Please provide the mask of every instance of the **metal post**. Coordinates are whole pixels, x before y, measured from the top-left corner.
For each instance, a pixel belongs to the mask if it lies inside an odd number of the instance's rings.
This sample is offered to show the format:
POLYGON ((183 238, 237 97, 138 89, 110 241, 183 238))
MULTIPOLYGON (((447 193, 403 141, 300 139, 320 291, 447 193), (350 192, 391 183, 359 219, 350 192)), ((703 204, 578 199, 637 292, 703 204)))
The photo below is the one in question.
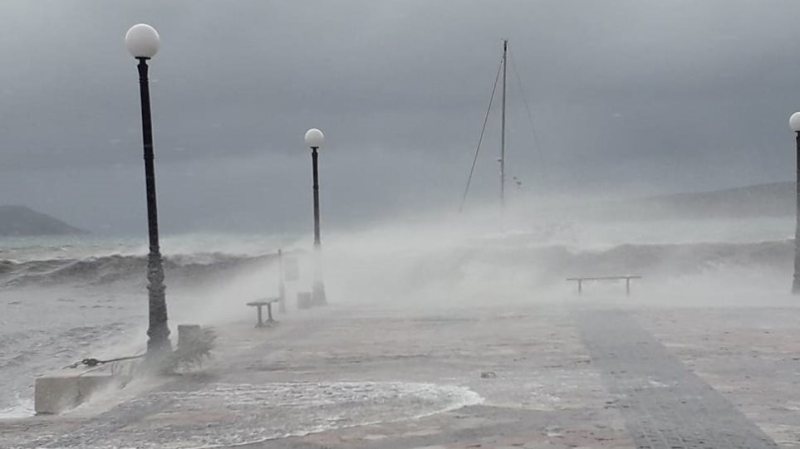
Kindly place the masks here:
POLYGON ((272 314, 271 303, 269 303, 267 304, 268 318, 267 322, 270 323, 274 323, 273 315, 272 314))
POLYGON ((578 294, 581 295, 582 293, 582 279, 578 279, 578 294))
POLYGON ((282 314, 286 312, 286 293, 285 284, 284 277, 285 279, 284 269, 282 249, 279 249, 278 254, 279 276, 279 310, 282 314))
POLYGON ((262 304, 259 304, 255 307, 257 307, 257 323, 256 327, 259 328, 264 327, 264 326, 262 318, 262 304))
POLYGON ((318 158, 318 147, 311 147, 312 151, 313 190, 314 220, 314 276, 312 290, 312 304, 317 305, 326 305, 326 299, 324 284, 322 279, 321 258, 320 218, 319 193, 318 158))
POLYGON ((500 166, 500 187, 501 205, 505 206, 505 145, 506 123, 506 102, 507 58, 508 40, 503 40, 503 64, 502 62, 503 69, 502 105, 501 120, 501 143, 500 166))
POLYGON ((318 147, 312 147, 312 161, 313 183, 313 195, 314 217, 314 248, 317 252, 321 246, 320 231, 320 222, 319 199, 319 190, 318 167, 318 147))
POLYGON ((796 295, 800 293, 800 132, 796 132, 796 162, 797 166, 796 181, 796 218, 795 241, 794 273, 793 280, 792 293, 796 295))
POLYGON ((148 267, 147 273, 149 300, 149 321, 147 351, 148 357, 171 350, 165 294, 164 275, 159 243, 156 193, 150 105, 147 58, 140 57, 138 66, 140 87, 146 190, 149 244, 148 267))
POLYGON ((631 279, 630 278, 626 278, 626 296, 630 296, 630 283, 631 279))

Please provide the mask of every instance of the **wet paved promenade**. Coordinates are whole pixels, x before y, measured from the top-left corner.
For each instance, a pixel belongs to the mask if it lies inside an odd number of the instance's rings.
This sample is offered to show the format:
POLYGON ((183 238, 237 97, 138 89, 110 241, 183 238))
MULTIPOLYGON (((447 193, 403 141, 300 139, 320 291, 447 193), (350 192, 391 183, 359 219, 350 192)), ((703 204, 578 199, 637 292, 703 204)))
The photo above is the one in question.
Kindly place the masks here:
POLYGON ((150 448, 237 447, 262 448, 548 448, 800 448, 800 309, 743 308, 735 309, 620 309, 614 306, 589 308, 577 303, 569 305, 478 307, 412 311, 381 308, 334 307, 286 317, 277 328, 257 330, 249 322, 220 328, 220 346, 226 349, 202 374, 169 380, 153 387, 131 386, 122 405, 104 397, 66 416, 32 418, 0 423, 0 448, 101 448, 124 447, 150 448))
POLYGON ((626 427, 638 448, 667 449, 695 449, 718 448, 745 449, 778 448, 776 444, 725 397, 687 368, 657 340, 640 326, 630 314, 620 311, 586 311, 578 314, 578 324, 591 357, 593 366, 601 372, 609 391, 626 422, 626 427))

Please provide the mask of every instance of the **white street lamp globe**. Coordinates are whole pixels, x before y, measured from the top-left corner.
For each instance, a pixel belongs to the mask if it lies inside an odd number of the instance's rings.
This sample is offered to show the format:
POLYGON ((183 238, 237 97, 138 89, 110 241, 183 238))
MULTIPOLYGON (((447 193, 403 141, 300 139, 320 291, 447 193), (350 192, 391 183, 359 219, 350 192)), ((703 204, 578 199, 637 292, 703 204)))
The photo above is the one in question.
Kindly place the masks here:
POLYGON ((800 112, 795 112, 795 113, 791 115, 789 123, 792 130, 796 132, 800 132, 800 112))
POLYGON ((319 129, 313 128, 308 130, 305 134, 305 142, 309 147, 314 148, 321 148, 324 142, 324 135, 319 129))
POLYGON ((131 27, 127 32, 125 38, 126 47, 134 58, 152 58, 158 52, 160 41, 159 33, 151 26, 146 24, 138 24, 131 27))

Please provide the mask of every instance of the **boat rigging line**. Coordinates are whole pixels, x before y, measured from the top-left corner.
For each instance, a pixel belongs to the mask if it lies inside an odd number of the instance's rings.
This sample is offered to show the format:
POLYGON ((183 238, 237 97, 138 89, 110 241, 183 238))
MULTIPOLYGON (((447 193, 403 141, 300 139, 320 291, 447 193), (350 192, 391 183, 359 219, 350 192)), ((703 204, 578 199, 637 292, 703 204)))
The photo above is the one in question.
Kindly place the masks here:
POLYGON ((484 119, 471 167, 465 188, 464 190, 459 208, 459 213, 462 212, 468 194, 475 168, 482 142, 484 137, 487 124, 500 75, 504 62, 504 57, 499 63, 496 75, 491 93, 489 102, 484 119))
MULTIPOLYGON (((526 112, 529 123, 532 136, 532 140, 533 146, 538 156, 538 162, 540 165, 544 165, 544 159, 541 152, 541 147, 539 141, 539 137, 534 124, 533 116, 522 81, 513 58, 509 57, 510 65, 517 81, 519 87, 520 93, 526 112)), ((543 173, 547 173, 546 167, 542 166, 540 172, 543 173)), ((511 52, 509 48, 509 56, 511 52)))
MULTIPOLYGON (((500 198, 501 206, 505 207, 505 194, 506 174, 505 165, 506 147, 510 140, 511 135, 506 135, 507 107, 506 101, 507 85, 507 71, 510 58, 510 52, 508 40, 503 39, 503 53, 497 71, 492 89, 491 94, 471 166, 458 211, 462 214, 474 174, 480 150, 484 139, 488 121, 496 93, 501 73, 503 78, 502 95, 500 150, 498 161, 500 165, 500 198)), ((544 165, 539 139, 534 123, 532 110, 526 96, 521 77, 516 65, 512 62, 511 68, 519 87, 519 92, 524 105, 532 136, 532 142, 539 164, 544 165)), ((521 187, 521 182, 518 177, 512 176, 517 188, 521 187)))

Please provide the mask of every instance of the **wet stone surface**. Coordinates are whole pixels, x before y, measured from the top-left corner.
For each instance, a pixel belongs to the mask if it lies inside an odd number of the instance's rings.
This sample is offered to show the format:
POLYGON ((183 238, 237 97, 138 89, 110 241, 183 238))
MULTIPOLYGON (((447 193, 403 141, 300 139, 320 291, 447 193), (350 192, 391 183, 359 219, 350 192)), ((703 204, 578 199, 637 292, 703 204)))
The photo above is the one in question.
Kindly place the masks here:
POLYGON ((619 311, 595 311, 578 312, 577 320, 594 365, 601 371, 617 408, 621 409, 628 429, 638 448, 645 449, 715 449, 719 448, 754 449, 777 449, 777 445, 729 401, 670 354, 664 346, 641 327, 630 314, 619 311))
POLYGON ((256 330, 249 320, 219 330, 221 348, 213 363, 196 376, 186 376, 136 391, 123 390, 120 394, 65 415, 0 421, 0 449, 62 448, 66 449, 239 447, 288 449, 313 448, 383 449, 436 448, 616 449, 753 448, 799 448, 800 360, 795 361, 800 332, 800 310, 654 310, 577 306, 484 306, 423 310, 335 307, 282 317, 280 327, 256 330))
POLYGON ((177 449, 213 446, 225 447, 312 433, 333 429, 418 418, 478 403, 482 398, 465 388, 429 384, 357 382, 315 383, 298 382, 294 383, 273 383, 258 385, 213 383, 196 390, 169 390, 153 392, 122 405, 113 411, 61 437, 35 438, 23 447, 40 448, 121 448, 134 447, 143 449, 168 447, 177 449))

